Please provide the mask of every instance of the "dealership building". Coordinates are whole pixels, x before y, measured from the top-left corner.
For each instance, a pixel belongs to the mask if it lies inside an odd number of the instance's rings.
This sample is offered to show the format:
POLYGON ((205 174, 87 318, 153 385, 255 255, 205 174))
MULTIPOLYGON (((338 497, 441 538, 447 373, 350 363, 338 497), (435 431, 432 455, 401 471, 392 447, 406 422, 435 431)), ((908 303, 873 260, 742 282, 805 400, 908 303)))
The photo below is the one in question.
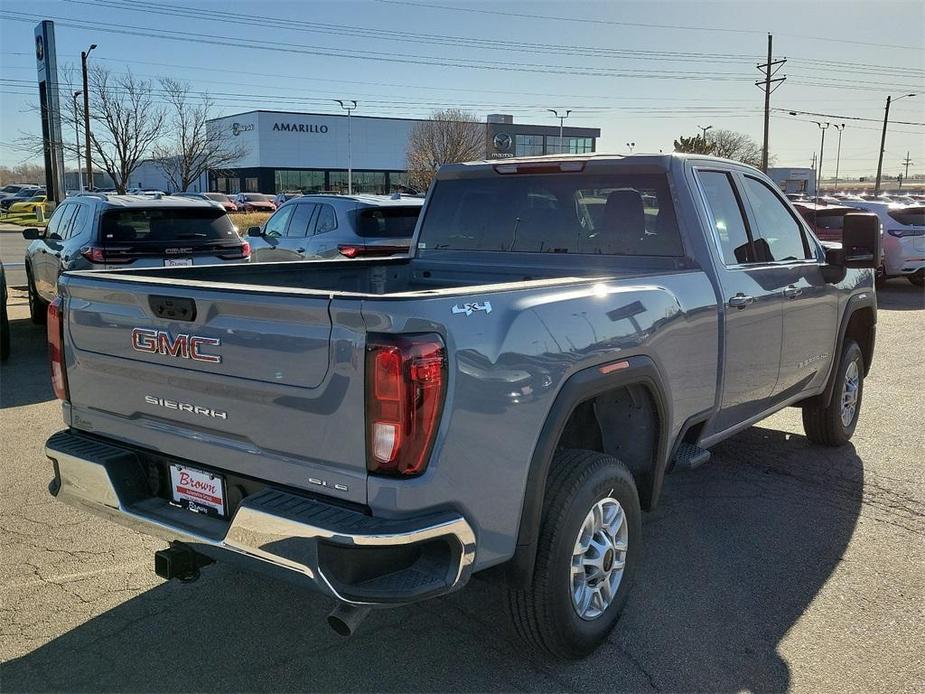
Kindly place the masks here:
MULTIPOLYGON (((208 127, 221 129, 233 144, 242 146, 244 153, 233 169, 209 172, 208 189, 228 193, 244 192, 323 191, 346 191, 348 162, 348 120, 346 115, 319 114, 256 110, 210 120, 208 127)), ((353 115, 350 119, 349 154, 354 192, 384 193, 400 189, 407 185, 406 165, 409 134, 421 120, 398 118, 385 118, 353 115)), ((577 153, 594 152, 600 133, 598 128, 564 127, 560 143, 559 125, 535 125, 515 123, 511 115, 493 114, 480 126, 485 128, 485 159, 566 152, 577 153)))

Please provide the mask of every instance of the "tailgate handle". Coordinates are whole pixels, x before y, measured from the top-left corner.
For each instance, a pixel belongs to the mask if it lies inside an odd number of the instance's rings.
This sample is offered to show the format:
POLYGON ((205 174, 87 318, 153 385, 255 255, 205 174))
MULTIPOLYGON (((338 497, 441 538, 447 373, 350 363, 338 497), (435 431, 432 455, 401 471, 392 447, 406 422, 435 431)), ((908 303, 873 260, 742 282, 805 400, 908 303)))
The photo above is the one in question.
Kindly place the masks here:
POLYGON ((156 317, 168 320, 191 321, 195 320, 196 316, 196 308, 195 301, 189 298, 154 295, 150 295, 148 298, 150 308, 156 317))

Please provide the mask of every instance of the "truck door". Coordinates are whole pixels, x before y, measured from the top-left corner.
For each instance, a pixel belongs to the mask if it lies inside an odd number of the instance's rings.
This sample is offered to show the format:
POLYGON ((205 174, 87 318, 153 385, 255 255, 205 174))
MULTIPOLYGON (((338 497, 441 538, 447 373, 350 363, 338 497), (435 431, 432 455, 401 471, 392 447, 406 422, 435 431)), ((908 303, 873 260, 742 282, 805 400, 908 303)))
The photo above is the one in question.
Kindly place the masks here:
POLYGON ((775 401, 786 399, 801 392, 814 389, 822 385, 835 352, 837 305, 837 289, 823 280, 821 266, 824 261, 818 246, 807 234, 803 225, 780 195, 768 184, 755 176, 743 174, 741 180, 751 219, 750 227, 754 238, 762 240, 783 279, 781 367, 773 397, 775 401))
POLYGON ((719 170, 698 169, 696 173, 706 204, 724 305, 724 341, 720 409, 710 426, 710 433, 720 432, 747 420, 768 408, 778 379, 782 338, 782 290, 785 278, 775 264, 762 257, 751 233, 745 206, 734 173, 719 170))

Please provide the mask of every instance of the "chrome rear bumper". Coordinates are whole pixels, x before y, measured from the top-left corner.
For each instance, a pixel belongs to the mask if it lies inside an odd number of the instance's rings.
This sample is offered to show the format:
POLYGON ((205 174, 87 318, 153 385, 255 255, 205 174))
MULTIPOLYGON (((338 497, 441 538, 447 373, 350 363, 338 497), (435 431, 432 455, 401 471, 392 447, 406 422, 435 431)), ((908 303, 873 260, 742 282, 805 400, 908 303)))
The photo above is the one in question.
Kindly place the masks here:
POLYGON ((189 512, 151 494, 138 450, 64 430, 50 437, 44 450, 55 466, 55 478, 49 489, 60 501, 168 541, 181 541, 213 559, 228 560, 308 584, 335 598, 351 604, 381 606, 411 602, 450 592, 462 586, 469 579, 475 554, 475 538, 472 529, 460 514, 443 513, 398 520, 377 518, 349 509, 269 487, 242 500, 229 522, 189 512))

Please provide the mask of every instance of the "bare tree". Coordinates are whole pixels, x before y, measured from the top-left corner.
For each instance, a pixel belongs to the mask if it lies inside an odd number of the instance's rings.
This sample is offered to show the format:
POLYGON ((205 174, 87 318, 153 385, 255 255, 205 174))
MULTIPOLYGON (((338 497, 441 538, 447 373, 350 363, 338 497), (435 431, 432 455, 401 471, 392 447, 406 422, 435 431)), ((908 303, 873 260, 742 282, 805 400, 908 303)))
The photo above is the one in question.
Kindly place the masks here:
POLYGON ((5 186, 9 184, 22 183, 33 183, 44 185, 45 181, 45 171, 43 165, 31 162, 25 162, 10 166, 0 166, 0 186, 5 186))
POLYGON ((725 129, 710 130, 705 136, 699 135, 692 137, 681 137, 674 142, 675 151, 712 155, 744 163, 753 166, 760 167, 762 158, 761 146, 745 134, 725 129))
POLYGON ((152 150, 153 146, 163 134, 162 130, 165 120, 165 110, 157 105, 157 97, 152 81, 137 79, 130 71, 116 77, 103 67, 97 66, 91 70, 89 83, 90 97, 90 112, 93 125, 91 132, 91 142, 95 160, 111 177, 118 192, 124 193, 128 186, 130 177, 152 150))
POLYGON ((208 94, 203 93, 197 96, 192 93, 189 84, 168 78, 162 78, 161 86, 169 105, 167 119, 168 123, 167 136, 154 147, 152 158, 165 175, 175 191, 184 191, 204 173, 210 170, 220 170, 232 165, 247 154, 247 148, 242 145, 233 145, 220 129, 207 127, 214 104, 208 94))
POLYGON ((419 190, 427 190, 438 168, 444 164, 484 158, 486 151, 486 128, 473 113, 457 109, 447 109, 434 112, 429 119, 414 126, 409 137, 407 156, 407 166, 411 185, 419 190))

